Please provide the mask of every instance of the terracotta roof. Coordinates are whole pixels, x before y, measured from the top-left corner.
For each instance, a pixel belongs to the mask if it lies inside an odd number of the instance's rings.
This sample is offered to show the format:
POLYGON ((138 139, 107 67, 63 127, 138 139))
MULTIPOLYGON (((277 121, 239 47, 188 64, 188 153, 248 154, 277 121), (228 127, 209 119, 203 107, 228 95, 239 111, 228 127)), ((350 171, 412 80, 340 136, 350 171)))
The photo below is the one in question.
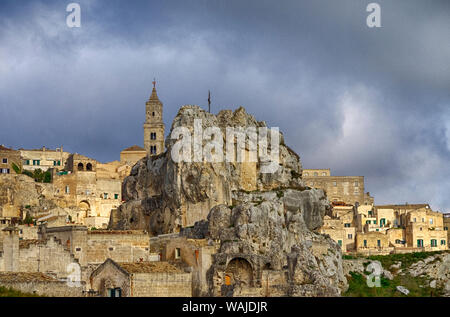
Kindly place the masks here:
POLYGON ((429 204, 392 204, 390 205, 375 205, 376 208, 382 208, 380 209, 387 208, 391 209, 400 208, 405 208, 416 209, 423 208, 429 206, 429 204))
POLYGON ((0 281, 3 282, 15 282, 19 283, 26 282, 40 282, 57 281, 56 279, 52 277, 39 272, 29 273, 31 272, 0 272, 0 281))
POLYGON ((2 145, 0 145, 0 151, 13 151, 15 150, 6 147, 2 145))
POLYGON ((127 148, 122 151, 122 152, 135 151, 140 151, 145 152, 147 151, 143 148, 137 145, 133 145, 133 146, 127 148))
POLYGON ((138 262, 136 263, 117 263, 120 267, 129 273, 183 273, 178 268, 167 262, 138 262))

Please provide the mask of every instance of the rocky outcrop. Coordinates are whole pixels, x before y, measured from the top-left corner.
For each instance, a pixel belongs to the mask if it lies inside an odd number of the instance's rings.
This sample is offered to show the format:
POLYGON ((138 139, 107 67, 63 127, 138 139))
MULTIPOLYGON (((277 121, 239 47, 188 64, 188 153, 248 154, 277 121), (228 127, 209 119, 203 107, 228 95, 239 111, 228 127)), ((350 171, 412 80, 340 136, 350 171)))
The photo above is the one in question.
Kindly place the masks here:
POLYGON ((430 285, 433 289, 437 287, 444 289, 444 296, 450 296, 450 253, 445 253, 441 254, 436 254, 428 257, 411 265, 408 270, 409 274, 414 277, 419 276, 427 276, 431 280, 430 285))
POLYGON ((10 174, 0 177, 0 215, 7 217, 16 217, 20 218, 24 217, 26 212, 33 216, 39 213, 48 211, 56 207, 55 202, 47 198, 52 195, 53 189, 52 184, 40 183, 35 182, 33 179, 25 175, 10 174))
MULTIPOLYGON (((173 122, 170 133, 166 140, 166 152, 159 155, 144 158, 134 166, 129 177, 123 181, 123 197, 126 202, 116 211, 111 214, 110 227, 116 229, 144 229, 155 235, 164 233, 177 232, 183 227, 193 226, 195 222, 206 218, 211 208, 220 204, 231 205, 233 191, 265 191, 280 188, 303 188, 301 177, 302 169, 299 156, 285 145, 283 136, 280 132, 279 161, 277 170, 273 173, 262 173, 261 171, 269 162, 260 156, 255 163, 248 159, 251 149, 247 143, 234 149, 236 154, 239 148, 246 162, 225 161, 227 128, 241 128, 245 129, 266 127, 266 123, 258 121, 241 107, 235 111, 225 110, 216 115, 207 112, 196 106, 184 106, 179 111, 173 122), (176 162, 172 156, 177 139, 171 139, 172 132, 180 128, 187 129, 192 136, 217 126, 222 134, 219 138, 223 147, 223 161, 215 162, 195 161, 195 153, 205 153, 211 141, 206 138, 200 142, 200 150, 192 148, 191 162, 176 162), (199 126, 194 127, 196 122, 200 122, 199 126)), ((271 137, 267 147, 271 148, 271 137)))
MULTIPOLYGON (((259 155, 256 161, 249 161, 252 147, 248 143, 239 145, 235 148, 248 161, 194 161, 199 149, 196 145, 183 150, 183 154, 191 151, 194 162, 175 161, 177 142, 169 137, 175 132, 184 129, 183 138, 217 126, 219 131, 213 138, 220 145, 214 149, 214 155, 222 150, 226 154, 227 142, 227 127, 247 129, 266 127, 265 123, 257 121, 242 108, 232 111, 222 111, 217 115, 210 114, 197 106, 183 106, 173 122, 171 132, 166 140, 166 152, 157 156, 144 158, 135 165, 123 184, 123 198, 127 201, 111 214, 109 229, 143 229, 154 235, 177 232, 189 238, 207 239, 218 247, 206 277, 208 284, 208 296, 338 296, 348 286, 343 272, 340 247, 329 237, 315 232, 323 223, 323 217, 331 208, 323 190, 305 187, 301 179, 302 169, 299 156, 285 145, 283 135, 280 134, 277 168, 266 174, 267 166, 272 166, 273 156, 259 155)), ((211 143, 207 138, 199 144, 204 153, 211 143)), ((271 149, 277 140, 270 137, 266 147, 271 149)))
POLYGON ((182 232, 192 238, 205 238, 219 241, 220 247, 214 258, 214 262, 209 273, 209 282, 210 296, 337 296, 348 286, 343 271, 340 247, 331 238, 311 231, 321 224, 321 219, 329 206, 322 190, 293 190, 289 189, 276 192, 264 192, 247 194, 240 192, 235 198, 238 205, 232 208, 222 205, 214 207, 209 214, 207 220, 198 223, 193 227, 182 232), (222 284, 225 278, 230 280, 229 286, 222 284))

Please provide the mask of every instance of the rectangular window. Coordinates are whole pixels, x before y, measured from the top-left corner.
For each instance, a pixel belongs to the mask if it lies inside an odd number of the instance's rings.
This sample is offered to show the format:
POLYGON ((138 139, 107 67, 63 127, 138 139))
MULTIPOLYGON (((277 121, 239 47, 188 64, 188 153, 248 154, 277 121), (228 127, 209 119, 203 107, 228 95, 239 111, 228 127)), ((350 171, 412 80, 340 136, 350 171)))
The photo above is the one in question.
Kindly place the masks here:
POLYGON ((3 164, 7 164, 8 163, 8 159, 7 158, 3 158, 2 161, 3 164))
POLYGON ((433 218, 429 219, 429 222, 432 226, 433 222, 433 219, 431 219, 433 218))
POLYGON ((119 199, 119 194, 114 194, 114 199, 119 199))
POLYGON ((70 193, 70 188, 67 184, 65 187, 65 193, 68 194, 70 193))
POLYGON ((338 240, 338 245, 342 247, 342 240, 338 240))
POLYGON ((381 240, 377 240, 377 246, 380 247, 381 247, 381 240))
POLYGON ((352 239, 352 234, 348 234, 348 239, 352 239))
POLYGON ((368 220, 367 219, 366 224, 370 224, 370 220, 368 220))
POLYGON ((35 166, 39 166, 40 164, 40 160, 33 160, 33 165, 35 166))
POLYGON ((344 227, 349 227, 352 225, 350 223, 346 223, 345 222, 344 227))
POLYGON ((373 224, 377 224, 377 220, 375 220, 374 219, 373 224))
POLYGON ((357 181, 355 181, 354 184, 355 187, 358 187, 359 186, 359 182, 357 181))
POLYGON ((423 247, 423 240, 422 239, 418 239, 417 242, 417 247, 423 247))
POLYGON ((446 240, 441 240, 441 245, 446 245, 446 240))
POLYGON ((437 245, 437 240, 435 239, 431 239, 431 247, 436 247, 437 245))
POLYGON ((108 199, 108 193, 104 193, 103 197, 104 199, 108 199))
POLYGON ((367 240, 364 240, 364 247, 367 247, 367 240))
POLYGON ((175 259, 179 259, 181 256, 181 250, 180 248, 176 248, 175 251, 175 259))
POLYGON ((30 160, 26 160, 24 161, 25 165, 30 165, 30 160))
POLYGON ((335 180, 333 183, 334 188, 335 187, 337 186, 337 182, 335 180))
POLYGON ((0 170, 2 174, 10 174, 10 169, 6 168, 4 168, 0 170))

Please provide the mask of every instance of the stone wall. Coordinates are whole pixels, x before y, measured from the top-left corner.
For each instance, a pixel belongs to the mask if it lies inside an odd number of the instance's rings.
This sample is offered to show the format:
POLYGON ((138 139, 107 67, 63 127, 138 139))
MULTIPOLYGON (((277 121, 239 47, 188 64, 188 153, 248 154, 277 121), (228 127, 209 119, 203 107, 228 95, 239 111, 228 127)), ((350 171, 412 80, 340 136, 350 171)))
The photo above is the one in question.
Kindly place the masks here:
POLYGON ((85 288, 83 283, 78 287, 69 287, 66 282, 61 281, 41 282, 6 282, 0 281, 0 285, 9 288, 25 293, 34 294, 39 296, 58 297, 85 297, 85 288))
POLYGON ((131 296, 134 297, 192 297, 192 280, 191 273, 136 273, 131 276, 132 293, 131 296))

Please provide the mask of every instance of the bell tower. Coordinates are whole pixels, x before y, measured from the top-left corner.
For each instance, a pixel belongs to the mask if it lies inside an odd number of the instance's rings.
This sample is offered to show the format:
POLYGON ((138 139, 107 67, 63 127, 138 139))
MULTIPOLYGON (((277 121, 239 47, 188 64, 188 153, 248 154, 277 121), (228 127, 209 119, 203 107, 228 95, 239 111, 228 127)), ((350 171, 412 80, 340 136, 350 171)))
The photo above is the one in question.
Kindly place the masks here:
POLYGON ((165 126, 162 119, 163 111, 163 105, 159 99, 157 95, 156 88, 156 82, 154 79, 153 83, 153 87, 151 95, 149 99, 146 103, 146 118, 145 122, 143 126, 144 130, 144 147, 147 152, 147 155, 157 155, 165 151, 164 142, 164 138, 165 126))

